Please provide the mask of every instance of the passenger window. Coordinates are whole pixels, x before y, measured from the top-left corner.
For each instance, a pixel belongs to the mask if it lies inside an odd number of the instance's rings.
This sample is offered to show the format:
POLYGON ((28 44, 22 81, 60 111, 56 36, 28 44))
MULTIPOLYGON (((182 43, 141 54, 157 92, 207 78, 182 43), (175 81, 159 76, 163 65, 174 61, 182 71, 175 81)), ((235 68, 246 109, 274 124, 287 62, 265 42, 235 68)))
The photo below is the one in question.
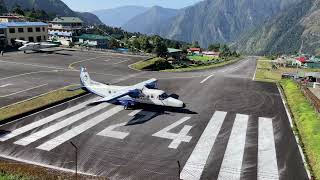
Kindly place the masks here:
POLYGON ((152 94, 151 97, 152 98, 154 98, 152 94))
POLYGON ((109 91, 109 94, 111 94, 111 91, 109 91))

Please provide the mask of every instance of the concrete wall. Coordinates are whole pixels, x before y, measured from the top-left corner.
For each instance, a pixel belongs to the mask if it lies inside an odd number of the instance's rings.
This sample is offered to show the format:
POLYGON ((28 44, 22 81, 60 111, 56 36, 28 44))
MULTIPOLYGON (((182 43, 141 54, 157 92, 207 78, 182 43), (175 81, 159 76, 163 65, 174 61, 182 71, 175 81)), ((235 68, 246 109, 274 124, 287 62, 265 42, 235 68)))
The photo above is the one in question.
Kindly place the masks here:
POLYGON ((17 39, 21 39, 21 40, 37 42, 46 41, 48 38, 48 26, 25 26, 23 27, 8 27, 6 34, 7 34, 7 39, 8 45, 13 46, 14 44, 14 40, 17 39), (40 31, 38 32, 37 33, 36 28, 40 28, 40 31), (22 28, 23 30, 23 32, 19 32, 19 29, 22 28), (32 30, 32 32, 27 31, 30 27, 32 30), (14 28, 14 32, 10 32, 12 28, 13 30, 14 28))

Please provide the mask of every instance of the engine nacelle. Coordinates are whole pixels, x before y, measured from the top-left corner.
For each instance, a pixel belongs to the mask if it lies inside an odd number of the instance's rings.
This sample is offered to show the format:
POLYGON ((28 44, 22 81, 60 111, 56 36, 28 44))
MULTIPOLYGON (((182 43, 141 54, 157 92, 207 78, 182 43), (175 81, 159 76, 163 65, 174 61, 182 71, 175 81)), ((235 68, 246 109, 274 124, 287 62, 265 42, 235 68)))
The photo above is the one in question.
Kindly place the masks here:
POLYGON ((158 82, 152 82, 154 83, 150 83, 144 86, 147 88, 150 89, 157 89, 158 88, 157 83, 158 82))

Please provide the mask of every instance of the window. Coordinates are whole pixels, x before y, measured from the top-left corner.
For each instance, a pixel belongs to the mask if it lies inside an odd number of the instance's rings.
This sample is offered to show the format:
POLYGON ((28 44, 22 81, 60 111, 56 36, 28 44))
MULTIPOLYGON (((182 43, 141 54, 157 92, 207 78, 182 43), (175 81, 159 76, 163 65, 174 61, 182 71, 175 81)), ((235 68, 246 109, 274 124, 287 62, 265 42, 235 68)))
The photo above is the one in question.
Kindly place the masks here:
POLYGON ((45 32, 45 27, 42 27, 42 31, 45 32))
POLYGON ((18 32, 21 33, 25 32, 24 31, 24 29, 22 28, 18 28, 18 32))
POLYGON ((9 31, 11 33, 15 33, 15 28, 10 28, 9 31))
POLYGON ((46 36, 43 36, 43 39, 46 40, 47 40, 46 36))
POLYGON ((41 42, 42 38, 41 40, 41 36, 37 36, 37 38, 36 36, 37 42, 41 42))
POLYGON ((30 42, 34 42, 34 37, 29 37, 28 40, 30 42))
POLYGON ((36 27, 36 32, 41 32, 41 31, 40 27, 36 27))
POLYGON ((20 37, 19 40, 25 40, 25 38, 24 37, 20 37))
POLYGON ((33 28, 31 27, 29 27, 28 30, 28 32, 33 32, 33 28))
POLYGON ((154 98, 153 94, 152 96, 151 94, 151 98, 154 98))
POLYGON ((167 99, 169 96, 165 93, 164 93, 160 95, 159 98, 161 100, 167 99))
POLYGON ((4 34, 5 33, 4 29, 0 29, 0 34, 4 34))

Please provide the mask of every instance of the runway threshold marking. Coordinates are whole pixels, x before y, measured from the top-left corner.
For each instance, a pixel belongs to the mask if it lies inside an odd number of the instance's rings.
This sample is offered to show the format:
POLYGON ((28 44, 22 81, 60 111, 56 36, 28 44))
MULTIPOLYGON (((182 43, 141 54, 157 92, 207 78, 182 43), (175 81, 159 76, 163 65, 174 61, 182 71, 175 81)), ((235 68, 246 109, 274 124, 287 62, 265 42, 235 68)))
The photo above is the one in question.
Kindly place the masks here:
POLYGON ((273 128, 272 119, 268 118, 261 118, 260 116, 259 120, 258 131, 258 163, 257 176, 257 180, 266 180, 264 179, 273 180, 279 180, 278 168, 277 163, 276 153, 274 139, 274 135, 273 128))
POLYGON ((209 76, 204 79, 199 83, 202 84, 212 77, 213 76, 215 76, 213 74, 209 76))
POLYGON ((14 85, 9 83, 7 84, 1 85, 0 88, 8 87, 9 86, 14 85))
POLYGON ((89 120, 82 124, 77 126, 66 132, 44 143, 37 147, 37 149, 39 149, 49 151, 53 149, 63 143, 78 135, 91 128, 95 126, 108 118, 118 113, 123 110, 123 107, 121 106, 117 106, 113 108, 89 120))
POLYGON ((4 98, 7 97, 21 93, 35 89, 45 86, 49 85, 48 84, 47 82, 46 84, 44 84, 37 86, 27 89, 13 93, 7 95, 1 96, 0 97, 0 98, 4 98))
MULTIPOLYGON (((87 106, 88 103, 89 105, 89 102, 85 102, 80 104, 64 110, 47 117, 29 124, 19 128, 12 131, 8 134, 3 135, 5 136, 0 136, 0 141, 2 142, 10 139, 24 133, 41 126, 57 119, 67 115, 71 113, 81 109, 87 106)), ((95 98, 89 101, 94 101, 100 98, 95 98)))
POLYGON ((180 178, 186 180, 200 180, 203 170, 205 166, 210 153, 216 139, 218 135, 224 120, 226 116, 227 112, 217 111, 213 114, 213 115, 202 134, 192 153, 186 163, 180 175, 180 178))
POLYGON ((122 123, 120 123, 118 124, 112 125, 106 128, 102 131, 96 134, 99 136, 109 137, 118 139, 122 139, 126 138, 129 134, 128 132, 124 132, 116 131, 114 129, 119 127, 124 126, 128 123, 126 122, 122 123))
POLYGON ((94 113, 109 106, 111 104, 105 103, 103 103, 81 112, 64 120, 57 123, 39 131, 35 133, 21 139, 13 143, 15 144, 25 146, 42 138, 61 129, 74 123, 84 118, 89 115, 94 113))
POLYGON ((249 116, 241 114, 237 114, 235 119, 231 133, 223 159, 222 163, 218 177, 218 180, 226 180, 224 179, 233 180, 240 180, 241 175, 241 171, 242 165, 245 146, 247 128, 249 116))

